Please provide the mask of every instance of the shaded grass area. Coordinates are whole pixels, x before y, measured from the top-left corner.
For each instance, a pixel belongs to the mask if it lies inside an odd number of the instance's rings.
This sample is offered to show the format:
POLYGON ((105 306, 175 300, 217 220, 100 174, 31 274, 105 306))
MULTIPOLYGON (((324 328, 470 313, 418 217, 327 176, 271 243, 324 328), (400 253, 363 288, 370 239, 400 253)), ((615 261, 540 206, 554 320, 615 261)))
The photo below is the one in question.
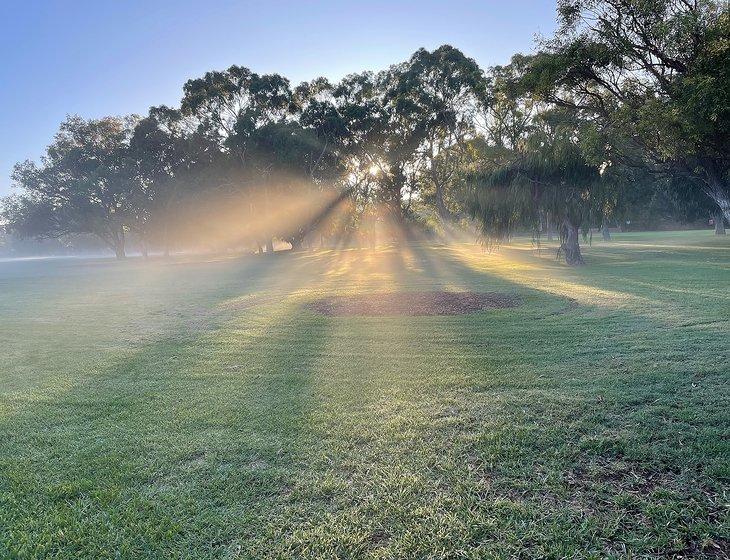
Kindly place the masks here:
POLYGON ((663 234, 625 234, 585 249, 589 266, 573 271, 555 262, 550 247, 538 254, 526 243, 488 256, 472 245, 426 246, 276 255, 272 258, 185 260, 162 262, 53 261, 0 264, 0 337, 4 350, 0 388, 0 557, 361 558, 427 558, 711 557, 728 555, 730 244, 703 231, 663 234), (325 317, 307 310, 305 304, 325 296, 402 291, 446 290, 511 293, 521 298, 522 306, 461 316, 413 317, 325 317))

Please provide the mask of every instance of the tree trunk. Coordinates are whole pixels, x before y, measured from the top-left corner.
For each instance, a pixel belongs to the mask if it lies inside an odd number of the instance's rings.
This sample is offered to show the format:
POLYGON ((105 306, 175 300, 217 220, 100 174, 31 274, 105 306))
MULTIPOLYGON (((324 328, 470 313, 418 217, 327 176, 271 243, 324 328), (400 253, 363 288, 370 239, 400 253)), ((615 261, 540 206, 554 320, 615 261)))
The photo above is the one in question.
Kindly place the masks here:
POLYGON ((710 174, 710 178, 707 182, 709 188, 707 192, 709 196, 717 205, 727 221, 730 223, 730 185, 728 185, 719 179, 717 174, 713 172, 710 174))
POLYGON ((725 227, 724 222, 724 216, 722 211, 717 210, 714 215, 715 235, 726 235, 725 227))
POLYGON ((553 232, 552 225, 550 217, 550 212, 546 212, 545 217, 546 225, 547 237, 547 241, 553 241, 553 232))
POLYGON ((401 223, 403 220, 403 208, 401 202, 400 195, 396 196, 397 195, 393 194, 387 201, 387 208, 391 219, 393 223, 401 223))
POLYGON ((122 259, 126 258, 125 247, 125 236, 123 226, 119 226, 118 229, 112 230, 110 240, 110 244, 114 251, 117 259, 122 259))
POLYGON ((601 227, 601 231, 602 235, 604 241, 611 241, 611 235, 607 224, 605 220, 602 223, 601 227))
POLYGON ((395 240, 401 236, 405 217, 404 210, 402 203, 402 192, 406 182, 406 178, 401 168, 396 168, 392 170, 392 176, 385 187, 385 204, 389 215, 387 220, 389 221, 387 235, 393 237, 395 240))
POLYGON ((303 249, 304 247, 304 238, 300 237, 295 237, 289 240, 289 242, 292 247, 292 251, 295 252, 303 249))
POLYGON ((273 243, 273 238, 269 237, 266 241, 266 253, 269 254, 273 254, 274 250, 273 243))
POLYGON ((443 195, 443 189, 440 184, 436 183, 435 199, 437 213, 443 224, 451 220, 451 215, 444 202, 443 195))
POLYGON ((167 221, 167 217, 165 220, 163 232, 163 254, 165 258, 170 257, 169 229, 167 221))
POLYGON ((561 233, 561 243, 559 251, 559 255, 562 252, 568 265, 572 266, 576 266, 585 264, 581 254, 579 243, 579 230, 578 226, 574 225, 567 220, 564 220, 561 233))
POLYGON ((125 247, 125 241, 123 232, 122 232, 114 238, 114 247, 115 255, 117 259, 122 259, 126 258, 125 247))
POLYGON ((141 241, 141 252, 144 259, 148 259, 148 257, 149 257, 147 244, 143 241, 142 243, 141 241))

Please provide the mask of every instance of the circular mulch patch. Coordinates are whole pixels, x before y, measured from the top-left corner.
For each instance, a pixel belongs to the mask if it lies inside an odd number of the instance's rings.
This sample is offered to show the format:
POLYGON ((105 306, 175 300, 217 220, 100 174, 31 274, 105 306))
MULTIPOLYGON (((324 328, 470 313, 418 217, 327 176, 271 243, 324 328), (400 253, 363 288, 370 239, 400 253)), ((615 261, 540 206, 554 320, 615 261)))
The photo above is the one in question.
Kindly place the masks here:
POLYGON ((394 292, 328 297, 308 303, 307 308, 327 316, 412 316, 457 315, 492 309, 513 308, 521 303, 519 297, 515 295, 496 292, 479 293, 471 292, 438 292, 394 292))

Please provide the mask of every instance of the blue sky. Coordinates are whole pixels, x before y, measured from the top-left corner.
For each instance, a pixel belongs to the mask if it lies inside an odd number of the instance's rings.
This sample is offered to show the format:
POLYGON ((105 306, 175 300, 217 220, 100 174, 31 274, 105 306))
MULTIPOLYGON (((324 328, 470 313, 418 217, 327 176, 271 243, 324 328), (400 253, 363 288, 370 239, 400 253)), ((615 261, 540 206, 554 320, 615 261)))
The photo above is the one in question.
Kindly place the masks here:
POLYGON ((150 105, 179 103, 183 82, 211 70, 241 64, 257 72, 280 72, 294 83, 322 75, 335 80, 350 72, 380 69, 406 58, 419 47, 433 48, 449 42, 486 67, 507 62, 513 52, 530 52, 536 34, 550 35, 554 28, 555 0, 347 1, 206 1, 200 0, 154 1, 65 1, 3 0, 0 15, 0 196, 10 192, 10 172, 15 161, 39 158, 58 126, 68 113, 88 117, 145 112, 150 105))

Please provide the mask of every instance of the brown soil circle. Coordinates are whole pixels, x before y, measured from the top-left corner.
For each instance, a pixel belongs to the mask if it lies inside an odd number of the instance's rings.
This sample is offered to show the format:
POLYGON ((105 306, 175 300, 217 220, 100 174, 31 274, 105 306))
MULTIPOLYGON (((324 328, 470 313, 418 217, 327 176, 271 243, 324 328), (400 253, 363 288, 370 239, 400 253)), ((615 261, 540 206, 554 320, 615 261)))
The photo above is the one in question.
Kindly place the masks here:
POLYGON ((310 302, 305 305, 308 309, 327 316, 418 316, 459 315, 494 309, 514 308, 521 304, 520 298, 513 294, 494 292, 461 292, 430 291, 426 292, 391 292, 327 297, 310 302))

